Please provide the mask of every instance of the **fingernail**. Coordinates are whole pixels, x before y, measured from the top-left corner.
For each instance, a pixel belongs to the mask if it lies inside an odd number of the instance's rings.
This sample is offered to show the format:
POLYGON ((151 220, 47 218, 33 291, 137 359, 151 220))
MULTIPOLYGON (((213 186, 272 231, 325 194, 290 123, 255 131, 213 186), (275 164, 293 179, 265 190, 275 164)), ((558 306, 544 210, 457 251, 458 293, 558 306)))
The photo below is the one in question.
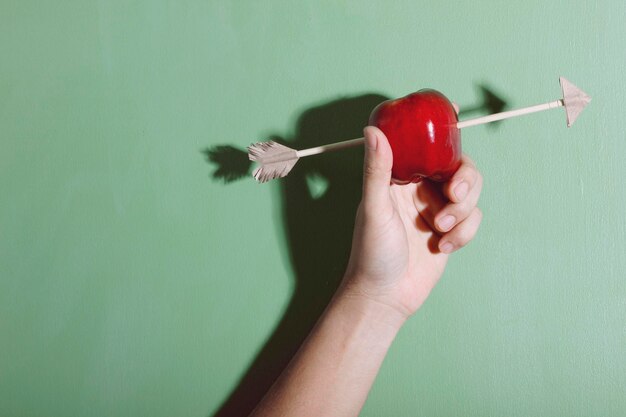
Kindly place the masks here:
POLYGON ((372 150, 376 150, 377 148, 377 138, 375 134, 370 132, 369 134, 364 134, 365 138, 366 144, 367 147, 372 150))
POLYGON ((447 231, 452 227, 456 220, 457 219, 453 216, 451 215, 447 215, 445 216, 439 220, 438 225, 439 229, 443 231, 447 231))
POLYGON ((454 188, 454 193, 456 197, 459 201, 461 201, 467 196, 469 189, 469 185, 464 181, 460 183, 454 188))
POLYGON ((454 251, 454 246, 453 244, 449 242, 446 242, 442 244, 440 248, 441 252, 448 254, 454 251))

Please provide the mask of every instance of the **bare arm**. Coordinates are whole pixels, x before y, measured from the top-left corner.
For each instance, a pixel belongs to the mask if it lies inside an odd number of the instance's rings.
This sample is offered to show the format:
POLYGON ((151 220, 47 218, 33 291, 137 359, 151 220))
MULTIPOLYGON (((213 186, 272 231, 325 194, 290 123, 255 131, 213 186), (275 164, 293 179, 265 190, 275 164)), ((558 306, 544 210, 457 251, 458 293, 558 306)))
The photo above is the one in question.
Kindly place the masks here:
POLYGON ((389 347, 404 320, 404 316, 387 306, 363 297, 347 294, 345 290, 340 290, 331 302, 320 320, 288 367, 257 409, 253 416, 357 416, 389 347))
POLYGON ((482 215, 476 207, 483 180, 471 161, 465 158, 461 167, 448 183, 441 185, 427 181, 402 186, 390 185, 392 158, 391 149, 384 134, 376 128, 369 127, 365 129, 366 145, 363 197, 357 215, 350 262, 342 285, 311 333, 289 365, 253 413, 254 416, 356 416, 360 411, 389 347, 403 323, 422 305, 444 270, 449 254, 468 243, 477 232, 482 215))

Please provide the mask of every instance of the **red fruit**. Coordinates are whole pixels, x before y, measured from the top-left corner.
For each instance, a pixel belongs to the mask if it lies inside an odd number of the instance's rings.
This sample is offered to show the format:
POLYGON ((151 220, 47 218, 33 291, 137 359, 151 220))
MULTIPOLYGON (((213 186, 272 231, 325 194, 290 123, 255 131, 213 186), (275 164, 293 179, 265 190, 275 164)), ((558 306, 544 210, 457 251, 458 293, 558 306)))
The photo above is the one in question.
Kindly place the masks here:
POLYGON ((423 177, 438 181, 447 181, 459 167, 461 162, 461 150, 460 131, 456 126, 458 119, 452 103, 442 94, 432 89, 425 89, 398 99, 385 101, 377 106, 370 115, 369 123, 385 133, 393 151, 392 181, 399 184, 420 181, 423 177))

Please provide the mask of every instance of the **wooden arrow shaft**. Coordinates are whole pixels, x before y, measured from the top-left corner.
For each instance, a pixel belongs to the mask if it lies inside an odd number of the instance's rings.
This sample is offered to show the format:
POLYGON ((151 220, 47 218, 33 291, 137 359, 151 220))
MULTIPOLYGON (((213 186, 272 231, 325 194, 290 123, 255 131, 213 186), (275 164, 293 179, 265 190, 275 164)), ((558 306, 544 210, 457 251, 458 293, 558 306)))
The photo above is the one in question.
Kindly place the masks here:
POLYGON ((559 99, 551 102, 514 110, 494 114, 486 116, 459 122, 457 124, 457 128, 461 129, 467 127, 483 124, 505 119, 555 108, 562 107, 564 104, 563 99, 559 99))
POLYGON ((364 137, 358 138, 335 143, 307 149, 297 151, 297 157, 304 157, 318 154, 323 153, 329 151, 337 150, 350 147, 359 145, 364 142, 364 137))

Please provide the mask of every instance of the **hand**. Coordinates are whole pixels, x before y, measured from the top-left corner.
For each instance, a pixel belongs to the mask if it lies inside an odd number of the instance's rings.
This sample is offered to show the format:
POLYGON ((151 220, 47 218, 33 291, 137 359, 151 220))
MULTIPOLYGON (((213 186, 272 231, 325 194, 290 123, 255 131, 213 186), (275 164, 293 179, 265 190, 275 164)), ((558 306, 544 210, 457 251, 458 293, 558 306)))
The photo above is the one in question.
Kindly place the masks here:
POLYGON ((393 159, 391 148, 384 133, 371 125, 365 129, 365 153, 363 187, 363 196, 357 212, 351 256, 343 284, 344 292, 365 297, 392 307, 406 317, 414 313, 424 302, 444 271, 449 254, 464 246, 475 236, 482 218, 482 213, 476 206, 482 187, 482 177, 470 159, 464 155, 459 169, 447 183, 437 183, 426 180, 406 185, 390 184, 393 159))

